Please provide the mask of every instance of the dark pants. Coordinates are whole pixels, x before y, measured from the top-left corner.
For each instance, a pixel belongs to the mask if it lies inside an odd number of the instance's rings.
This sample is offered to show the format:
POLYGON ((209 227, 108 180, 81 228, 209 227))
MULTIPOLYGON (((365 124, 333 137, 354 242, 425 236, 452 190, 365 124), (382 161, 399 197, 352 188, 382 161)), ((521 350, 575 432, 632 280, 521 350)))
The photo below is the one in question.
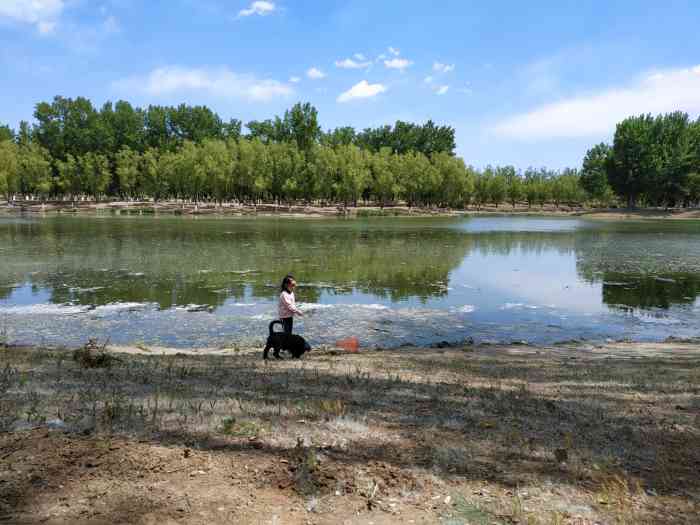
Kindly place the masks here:
POLYGON ((284 333, 290 334, 292 333, 293 325, 293 317, 286 317, 288 318, 283 318, 281 319, 284 333))

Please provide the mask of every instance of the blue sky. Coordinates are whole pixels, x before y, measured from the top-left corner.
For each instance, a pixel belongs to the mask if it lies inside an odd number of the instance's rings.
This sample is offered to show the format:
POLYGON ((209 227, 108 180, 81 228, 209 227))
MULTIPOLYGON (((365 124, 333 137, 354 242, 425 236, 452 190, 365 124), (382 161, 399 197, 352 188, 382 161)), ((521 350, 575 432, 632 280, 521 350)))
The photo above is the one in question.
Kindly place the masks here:
POLYGON ((31 119, 34 105, 55 95, 90 97, 97 106, 108 100, 125 99, 138 105, 187 103, 208 105, 225 118, 262 119, 281 113, 297 101, 311 101, 318 109, 324 129, 348 124, 360 128, 402 120, 421 121, 430 119, 456 127, 459 155, 478 168, 490 163, 557 167, 578 166, 588 147, 613 135, 614 123, 628 114, 684 110, 696 117, 700 112, 700 1, 684 1, 467 1, 359 0, 353 1, 267 0, 0 0, 0 120, 15 127, 21 119, 31 119))

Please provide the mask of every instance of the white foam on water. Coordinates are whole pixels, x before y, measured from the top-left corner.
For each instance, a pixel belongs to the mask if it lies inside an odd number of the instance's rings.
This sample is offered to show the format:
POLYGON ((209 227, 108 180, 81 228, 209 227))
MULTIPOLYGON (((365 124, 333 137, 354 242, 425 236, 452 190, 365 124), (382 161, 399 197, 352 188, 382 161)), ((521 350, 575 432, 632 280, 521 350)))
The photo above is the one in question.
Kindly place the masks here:
POLYGON ((477 308, 473 305, 464 305, 464 306, 457 308, 456 311, 463 313, 471 313, 475 311, 476 309, 477 308))
POLYGON ((372 310, 387 310, 391 309, 388 306, 380 304, 376 304, 372 303, 374 304, 354 304, 346 305, 351 308, 356 308, 372 310))
POLYGON ((635 311, 631 315, 639 321, 646 324, 659 324, 666 325, 679 324, 682 322, 677 319, 661 315, 656 315, 649 313, 639 311, 635 311))
POLYGON ((106 314, 123 311, 128 311, 139 310, 147 308, 154 305, 151 303, 127 302, 116 302, 114 303, 108 303, 108 304, 99 306, 93 309, 91 313, 98 314, 106 314))
POLYGON ((304 282, 302 287, 317 288, 326 288, 330 289, 343 288, 345 288, 341 286, 337 286, 330 283, 318 282, 309 282, 311 283, 304 282))
POLYGON ((507 303, 500 307, 501 310, 506 310, 518 308, 521 308, 525 306, 523 303, 507 303))
POLYGON ((332 309, 337 307, 341 305, 332 304, 312 303, 304 303, 299 305, 298 304, 298 308, 303 311, 310 311, 326 309, 332 309))
POLYGON ((209 305, 189 304, 182 306, 177 306, 173 309, 180 311, 193 312, 200 312, 200 311, 204 312, 209 310, 210 306, 209 305))
POLYGON ((504 305, 500 307, 500 310, 521 309, 521 308, 526 309, 537 309, 538 307, 534 305, 532 305, 521 303, 505 303, 504 305))
POLYGON ((133 277, 141 277, 145 275, 143 272, 130 272, 126 275, 133 277))
POLYGON ((102 286, 97 286, 95 287, 84 288, 78 287, 71 287, 70 286, 69 291, 75 293, 81 293, 92 292, 100 290, 106 288, 102 286))
POLYGON ((33 304, 35 305, 12 306, 4 308, 0 308, 0 313, 4 314, 25 315, 74 315, 84 313, 90 310, 90 306, 85 306, 65 304, 33 304))

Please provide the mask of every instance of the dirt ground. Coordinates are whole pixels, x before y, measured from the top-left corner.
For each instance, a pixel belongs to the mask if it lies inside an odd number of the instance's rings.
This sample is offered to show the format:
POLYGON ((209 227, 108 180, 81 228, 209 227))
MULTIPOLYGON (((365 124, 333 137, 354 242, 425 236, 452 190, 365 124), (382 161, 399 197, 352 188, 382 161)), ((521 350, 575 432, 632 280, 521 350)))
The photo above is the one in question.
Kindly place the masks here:
POLYGON ((698 524, 700 516, 700 343, 676 341, 659 344, 612 344, 601 346, 469 346, 443 349, 412 348, 346 353, 332 349, 315 350, 300 360, 262 362, 259 350, 190 351, 148 348, 88 349, 75 358, 69 349, 0 348, 0 523, 97 524, 370 524, 409 523, 480 524, 698 524))

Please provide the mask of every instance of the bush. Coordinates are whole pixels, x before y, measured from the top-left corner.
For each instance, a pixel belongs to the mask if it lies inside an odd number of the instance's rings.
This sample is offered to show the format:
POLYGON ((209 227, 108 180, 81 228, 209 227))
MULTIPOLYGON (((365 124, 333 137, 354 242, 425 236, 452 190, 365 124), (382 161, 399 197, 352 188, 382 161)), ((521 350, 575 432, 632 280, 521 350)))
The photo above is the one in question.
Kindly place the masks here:
POLYGON ((83 368, 111 368, 119 359, 115 356, 108 354, 105 350, 106 344, 100 348, 95 339, 90 339, 84 347, 77 349, 73 352, 73 359, 83 368))

